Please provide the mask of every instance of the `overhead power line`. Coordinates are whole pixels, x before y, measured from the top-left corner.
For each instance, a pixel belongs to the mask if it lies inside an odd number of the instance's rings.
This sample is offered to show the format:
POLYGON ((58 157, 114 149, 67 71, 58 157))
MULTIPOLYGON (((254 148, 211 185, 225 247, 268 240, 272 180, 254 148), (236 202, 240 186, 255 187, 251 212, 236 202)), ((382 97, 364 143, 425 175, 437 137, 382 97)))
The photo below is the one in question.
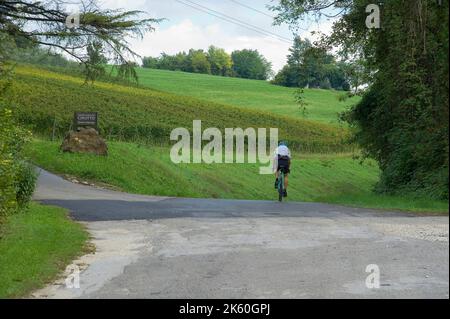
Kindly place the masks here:
POLYGON ((216 17, 225 21, 245 28, 263 35, 272 37, 277 39, 286 43, 292 44, 292 40, 256 26, 250 24, 244 21, 234 18, 230 16, 197 3, 189 0, 174 0, 180 3, 210 15, 216 17))
MULTIPOLYGON (((265 12, 250 6, 246 4, 236 0, 229 0, 232 2, 241 6, 249 9, 271 18, 271 19, 275 19, 276 17, 265 12)), ((308 31, 308 29, 297 26, 299 27, 297 28, 303 31, 308 31)))
POLYGON ((272 32, 261 28, 257 26, 253 25, 241 20, 235 18, 218 11, 215 10, 202 5, 190 0, 183 0, 185 1, 203 8, 207 10, 215 13, 235 21, 256 29, 269 34, 271 35, 287 41, 292 42, 290 38, 284 37, 272 32))
POLYGON ((242 3, 239 1, 233 0, 229 0, 232 2, 246 8, 259 13, 273 19, 276 17, 265 12, 258 9, 252 7, 246 4, 242 3))

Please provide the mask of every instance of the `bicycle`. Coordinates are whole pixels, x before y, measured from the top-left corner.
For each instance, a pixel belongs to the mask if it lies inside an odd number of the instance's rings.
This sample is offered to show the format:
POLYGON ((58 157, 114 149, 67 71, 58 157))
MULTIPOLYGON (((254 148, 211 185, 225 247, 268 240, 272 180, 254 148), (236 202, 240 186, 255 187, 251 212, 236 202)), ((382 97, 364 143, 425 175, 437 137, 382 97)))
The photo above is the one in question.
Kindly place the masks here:
POLYGON ((284 195, 284 191, 285 177, 284 168, 282 167, 281 166, 278 172, 278 186, 279 202, 282 202, 284 195))

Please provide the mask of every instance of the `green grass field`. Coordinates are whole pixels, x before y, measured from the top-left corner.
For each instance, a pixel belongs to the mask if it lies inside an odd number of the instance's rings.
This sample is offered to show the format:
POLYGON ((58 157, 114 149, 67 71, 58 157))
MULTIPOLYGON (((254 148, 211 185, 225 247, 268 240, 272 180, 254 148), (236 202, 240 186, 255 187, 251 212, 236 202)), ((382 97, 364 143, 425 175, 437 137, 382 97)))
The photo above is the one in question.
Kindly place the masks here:
MULTIPOLYGON (((309 152, 334 152, 347 150, 351 147, 342 143, 348 133, 347 129, 310 121, 285 117, 274 114, 219 104, 203 100, 147 89, 138 88, 109 83, 97 82, 93 85, 83 85, 84 79, 56 73, 33 67, 18 66, 15 70, 16 75, 12 85, 0 101, 14 108, 21 122, 32 127, 33 131, 49 137, 55 129, 56 135, 62 136, 70 129, 74 111, 99 111, 100 131, 105 137, 129 141, 142 140, 161 143, 168 145, 170 132, 177 127, 192 128, 192 120, 202 120, 204 128, 217 127, 223 132, 224 128, 272 128, 279 128, 279 138, 291 141, 291 146, 309 152)), ((220 79, 228 81, 225 77, 220 79)))
POLYGON ((334 124, 335 115, 354 101, 338 102, 338 92, 319 90, 306 90, 310 105, 310 120, 303 120, 300 115, 280 116, 297 110, 292 101, 293 90, 271 85, 267 82, 156 70, 138 69, 141 84, 150 88, 142 88, 97 81, 94 85, 83 85, 84 80, 80 77, 57 73, 30 66, 20 66, 16 68, 15 81, 3 99, 16 110, 21 122, 29 125, 38 136, 49 137, 55 128, 57 138, 69 130, 74 111, 97 111, 100 115, 100 132, 108 139, 111 153, 107 158, 59 153, 58 144, 36 139, 28 148, 29 157, 37 164, 56 173, 69 174, 82 178, 115 186, 125 191, 144 194, 190 197, 250 199, 274 200, 273 177, 258 174, 258 164, 210 165, 173 165, 169 159, 169 135, 172 129, 179 127, 191 128, 193 119, 202 119, 203 128, 216 127, 222 130, 227 127, 279 127, 280 139, 287 139, 300 156, 295 160, 290 190, 289 200, 327 202, 366 207, 434 212, 448 211, 448 203, 408 197, 379 196, 371 191, 378 178, 379 171, 374 162, 366 162, 363 166, 352 160, 351 155, 334 155, 348 152, 354 148, 344 142, 349 133, 348 129, 334 124), (141 146, 118 142, 118 140, 159 146, 141 146))
POLYGON ((338 120, 337 114, 343 111, 351 105, 357 102, 360 98, 356 97, 341 102, 337 99, 344 92, 316 89, 304 89, 305 100, 308 104, 306 115, 294 101, 294 93, 297 89, 273 85, 266 81, 234 78, 161 70, 138 68, 139 84, 163 91, 202 99, 214 102, 236 106, 243 108, 268 112, 295 118, 311 120, 329 124, 337 124, 338 120))
MULTIPOLYGON (((215 164, 211 165, 193 164, 176 165, 171 162, 168 147, 147 147, 129 143, 109 142, 110 153, 108 157, 99 157, 91 155, 61 153, 58 149, 59 143, 35 139, 28 147, 27 154, 33 162, 52 172, 74 176, 84 180, 109 184, 131 193, 184 197, 271 200, 276 200, 277 193, 273 188, 274 177, 270 175, 259 175, 259 164, 215 164)), ((349 155, 341 154, 294 155, 292 174, 290 178, 289 201, 309 201, 335 203, 354 206, 401 210, 419 212, 448 212, 448 202, 435 201, 405 197, 382 196, 372 193, 372 189, 378 178, 379 171, 376 164, 370 161, 361 165, 349 155)))
POLYGON ((52 281, 59 272, 85 249, 88 235, 82 226, 72 221, 67 217, 67 213, 64 209, 31 203, 29 207, 21 212, 10 216, 5 224, 0 225, 0 298, 22 297, 52 281))

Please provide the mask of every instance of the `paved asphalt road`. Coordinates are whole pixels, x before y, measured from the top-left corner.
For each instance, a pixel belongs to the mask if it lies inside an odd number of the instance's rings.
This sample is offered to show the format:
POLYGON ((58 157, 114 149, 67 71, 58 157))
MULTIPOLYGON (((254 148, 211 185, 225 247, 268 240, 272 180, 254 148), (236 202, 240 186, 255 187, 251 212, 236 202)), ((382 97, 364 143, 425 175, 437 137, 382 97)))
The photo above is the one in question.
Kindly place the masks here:
MULTIPOLYGON (((53 284, 33 294, 35 298, 449 298, 449 217, 416 217, 406 213, 384 212, 313 203, 196 199, 181 199, 131 195, 72 183, 41 170, 35 200, 68 208, 73 218, 85 224, 97 248, 96 253, 84 256, 73 262, 81 269, 80 288, 67 288, 64 276, 53 284), (380 272, 380 288, 370 289, 366 286, 367 265, 377 265, 380 272)), ((71 274, 72 267, 64 275, 71 274)))

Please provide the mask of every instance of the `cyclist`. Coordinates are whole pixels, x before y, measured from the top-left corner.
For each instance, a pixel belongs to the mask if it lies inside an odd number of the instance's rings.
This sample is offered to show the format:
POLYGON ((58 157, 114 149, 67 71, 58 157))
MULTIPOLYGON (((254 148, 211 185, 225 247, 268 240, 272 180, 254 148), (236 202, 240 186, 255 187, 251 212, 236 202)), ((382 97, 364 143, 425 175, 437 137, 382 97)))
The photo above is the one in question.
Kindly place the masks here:
POLYGON ((291 157, 291 153, 288 147, 288 143, 284 141, 280 141, 279 145, 275 151, 274 162, 274 170, 276 175, 275 188, 276 189, 278 188, 279 174, 280 170, 284 170, 283 171, 285 175, 284 182, 284 192, 283 196, 287 198, 288 176, 290 172, 291 157))

